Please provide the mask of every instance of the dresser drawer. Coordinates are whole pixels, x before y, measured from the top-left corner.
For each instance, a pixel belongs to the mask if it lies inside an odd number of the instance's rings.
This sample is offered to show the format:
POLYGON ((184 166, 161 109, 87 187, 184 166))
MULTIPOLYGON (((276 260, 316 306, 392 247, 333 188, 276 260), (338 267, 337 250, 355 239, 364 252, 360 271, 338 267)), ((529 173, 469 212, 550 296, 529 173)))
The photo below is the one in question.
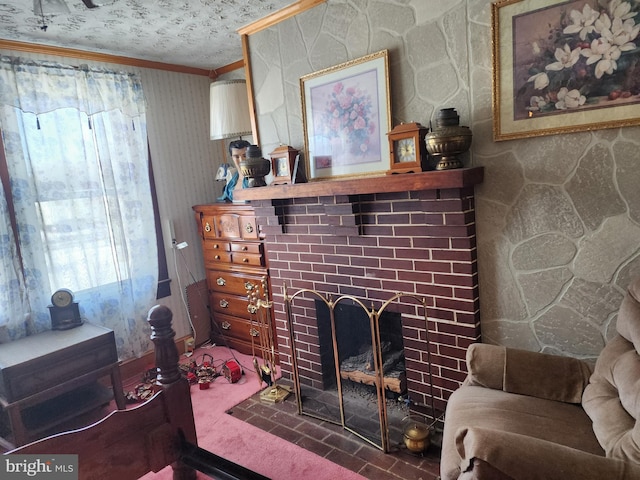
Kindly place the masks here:
POLYGON ((231 251, 231 246, 229 242, 223 241, 217 238, 213 239, 209 239, 204 242, 203 245, 204 254, 206 255, 212 253, 217 253, 221 251, 231 251))
POLYGON ((212 251, 204 255, 205 266, 209 268, 215 268, 219 264, 227 264, 231 263, 232 259, 232 253, 223 251, 215 252, 217 251, 212 251))
POLYGON ((226 315, 237 316, 248 319, 255 317, 249 310, 249 303, 247 297, 217 292, 212 292, 210 295, 210 305, 214 312, 221 313, 226 315))
POLYGON ((260 298, 264 298, 264 290, 262 286, 262 280, 267 276, 250 275, 221 271, 207 270, 206 274, 209 287, 212 291, 237 295, 246 297, 248 288, 252 290, 259 289, 259 294, 260 298))
POLYGON ((249 216, 245 215, 240 219, 241 227, 241 232, 242 238, 247 240, 258 239, 258 233, 256 219, 254 216, 249 216))
POLYGON ((235 338, 250 342, 253 337, 257 351, 260 344, 260 330, 258 325, 249 320, 216 313, 214 316, 214 320, 218 326, 215 330, 217 334, 235 338))
POLYGON ((248 253, 257 254, 262 254, 262 246, 260 243, 248 242, 233 242, 229 245, 232 252, 248 253))
POLYGON ((231 259, 232 263, 240 265, 263 266, 263 256, 260 254, 255 254, 236 252, 231 253, 231 259))
POLYGON ((217 234, 215 226, 215 217, 211 215, 206 215, 204 214, 201 216, 202 234, 205 239, 212 238, 217 238, 217 234))

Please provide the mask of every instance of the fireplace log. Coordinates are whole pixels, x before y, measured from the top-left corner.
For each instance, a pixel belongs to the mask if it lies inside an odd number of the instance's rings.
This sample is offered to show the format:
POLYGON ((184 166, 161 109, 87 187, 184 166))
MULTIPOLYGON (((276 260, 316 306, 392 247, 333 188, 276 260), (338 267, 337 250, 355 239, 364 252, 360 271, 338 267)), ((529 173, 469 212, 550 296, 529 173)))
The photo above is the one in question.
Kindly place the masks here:
MULTIPOLYGON (((377 380, 375 375, 366 373, 361 371, 347 371, 341 370, 340 374, 342 379, 345 379, 364 384, 373 386, 377 384, 377 380)), ((397 377, 385 376, 384 379, 384 388, 399 394, 402 394, 406 389, 406 373, 402 370, 397 377)))
MULTIPOLYGON (((399 394, 403 394, 406 389, 406 375, 404 365, 404 354, 403 350, 399 350, 390 352, 390 344, 384 341, 381 349, 383 353, 383 364, 384 388, 399 394)), ((340 372, 341 378, 368 385, 377 385, 377 379, 373 366, 373 362, 372 349, 370 348, 364 353, 347 358, 341 364, 341 368, 340 372)))

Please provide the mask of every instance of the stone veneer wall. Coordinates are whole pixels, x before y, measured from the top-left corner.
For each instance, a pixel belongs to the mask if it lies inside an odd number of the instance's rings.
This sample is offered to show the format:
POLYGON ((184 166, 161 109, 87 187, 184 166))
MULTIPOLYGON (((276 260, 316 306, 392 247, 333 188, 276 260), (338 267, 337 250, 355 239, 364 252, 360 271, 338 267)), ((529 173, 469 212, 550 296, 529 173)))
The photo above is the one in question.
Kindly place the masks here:
POLYGON ((249 37, 250 57, 261 144, 266 153, 282 143, 304 150, 299 83, 300 76, 383 49, 389 49, 391 102, 393 123, 417 121, 427 126, 440 108, 455 107, 461 115, 461 124, 471 127, 474 141, 464 164, 485 167, 485 181, 476 188, 476 213, 483 341, 516 347, 590 359, 596 357, 615 324, 616 313, 625 288, 640 271, 640 127, 630 127, 498 142, 492 140, 492 108, 491 0, 409 0, 405 1, 351 0, 330 0, 326 3, 249 37))
MULTIPOLYGON (((291 353, 282 289, 285 283, 290 294, 302 288, 317 290, 323 295, 353 295, 367 305, 374 301, 377 308, 396 293, 403 292, 426 297, 436 408, 442 411, 450 394, 466 376, 465 358, 467 346, 480 338, 476 253, 474 187, 409 192, 253 201, 261 231, 264 235, 272 288, 281 367, 286 375, 291 375, 291 353)), ((429 393, 424 314, 415 302, 404 300, 401 306, 409 394, 415 411, 423 411, 429 393)), ((306 342, 302 367, 315 386, 321 385, 320 354, 316 341, 304 339, 318 335, 312 325, 306 335, 301 335, 299 346, 306 342)))

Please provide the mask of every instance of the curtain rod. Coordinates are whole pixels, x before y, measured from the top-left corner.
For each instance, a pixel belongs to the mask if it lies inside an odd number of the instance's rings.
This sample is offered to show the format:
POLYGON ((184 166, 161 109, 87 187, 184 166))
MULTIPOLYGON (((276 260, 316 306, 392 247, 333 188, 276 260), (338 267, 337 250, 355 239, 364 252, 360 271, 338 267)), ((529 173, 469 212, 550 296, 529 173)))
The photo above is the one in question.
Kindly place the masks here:
POLYGON ((123 75, 136 76, 136 73, 123 70, 111 70, 104 67, 89 66, 88 64, 73 65, 56 62, 29 59, 17 56, 5 55, 0 55, 0 62, 2 63, 14 65, 16 64, 31 65, 48 68, 56 68, 64 70, 87 71, 91 71, 123 75))

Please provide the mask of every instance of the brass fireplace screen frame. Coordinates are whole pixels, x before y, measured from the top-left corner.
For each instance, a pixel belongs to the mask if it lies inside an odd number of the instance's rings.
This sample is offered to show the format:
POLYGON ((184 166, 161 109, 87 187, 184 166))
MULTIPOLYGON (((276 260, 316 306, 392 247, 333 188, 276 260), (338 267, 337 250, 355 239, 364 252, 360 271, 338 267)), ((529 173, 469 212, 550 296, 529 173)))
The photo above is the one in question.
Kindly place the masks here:
POLYGON ((343 428, 385 452, 389 452, 391 447, 387 412, 380 330, 380 318, 389 305, 398 300, 408 298, 415 300, 421 305, 424 316, 428 370, 429 390, 431 417, 435 421, 432 369, 426 299, 418 295, 401 292, 397 293, 383 303, 377 311, 372 304, 369 309, 359 298, 349 295, 342 295, 333 300, 331 295, 326 297, 316 290, 301 289, 290 295, 285 283, 283 292, 291 352, 291 361, 293 373, 293 380, 299 414, 303 414, 341 425, 343 428), (375 382, 380 430, 380 445, 360 432, 346 425, 341 372, 336 332, 335 308, 342 302, 348 302, 353 305, 359 306, 366 314, 369 320, 375 377, 375 382), (339 422, 312 414, 303 410, 303 398, 299 373, 296 334, 294 330, 294 317, 292 305, 295 298, 306 293, 323 302, 329 308, 329 317, 340 414, 339 422))

